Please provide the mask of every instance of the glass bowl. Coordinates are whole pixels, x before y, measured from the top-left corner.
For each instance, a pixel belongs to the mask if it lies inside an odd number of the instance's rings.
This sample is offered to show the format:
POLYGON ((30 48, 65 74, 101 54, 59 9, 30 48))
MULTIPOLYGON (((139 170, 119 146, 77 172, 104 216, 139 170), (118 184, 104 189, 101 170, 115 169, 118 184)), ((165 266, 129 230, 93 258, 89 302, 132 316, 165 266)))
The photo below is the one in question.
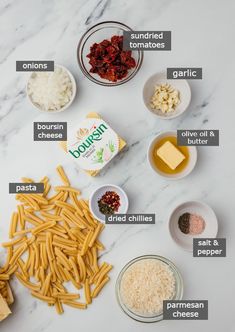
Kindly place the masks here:
POLYGON ((123 303, 121 295, 121 290, 120 292, 122 278, 124 274, 127 270, 130 267, 135 263, 142 260, 151 259, 155 259, 164 263, 170 268, 173 273, 175 280, 175 293, 171 300, 181 300, 183 296, 183 281, 181 275, 178 270, 177 268, 171 261, 164 257, 156 255, 145 255, 136 258, 127 263, 123 268, 119 274, 116 283, 116 295, 119 305, 124 312, 130 317, 135 320, 142 322, 148 323, 155 322, 159 321, 163 319, 163 311, 158 314, 146 316, 141 315, 136 313, 132 311, 123 303))
POLYGON ((90 52, 90 48, 94 43, 98 43, 106 39, 110 39, 114 35, 123 35, 123 31, 133 31, 128 26, 122 23, 114 21, 106 21, 97 24, 90 28, 81 38, 78 45, 77 52, 78 63, 81 69, 85 76, 93 82, 103 86, 117 86, 125 83, 132 79, 136 75, 140 68, 142 64, 143 60, 143 51, 132 51, 132 56, 136 62, 136 67, 132 69, 128 70, 128 73, 126 77, 116 82, 109 81, 105 79, 100 78, 98 74, 90 72, 91 66, 87 57, 90 52))

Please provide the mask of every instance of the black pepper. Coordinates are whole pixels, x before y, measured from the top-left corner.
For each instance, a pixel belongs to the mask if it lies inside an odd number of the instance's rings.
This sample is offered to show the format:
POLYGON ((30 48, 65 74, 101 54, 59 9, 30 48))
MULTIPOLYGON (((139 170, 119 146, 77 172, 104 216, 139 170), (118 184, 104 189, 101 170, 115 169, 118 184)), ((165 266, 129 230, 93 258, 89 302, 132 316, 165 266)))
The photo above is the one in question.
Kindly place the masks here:
POLYGON ((180 229, 184 234, 188 234, 189 233, 190 221, 190 213, 185 213, 179 217, 178 224, 180 229))

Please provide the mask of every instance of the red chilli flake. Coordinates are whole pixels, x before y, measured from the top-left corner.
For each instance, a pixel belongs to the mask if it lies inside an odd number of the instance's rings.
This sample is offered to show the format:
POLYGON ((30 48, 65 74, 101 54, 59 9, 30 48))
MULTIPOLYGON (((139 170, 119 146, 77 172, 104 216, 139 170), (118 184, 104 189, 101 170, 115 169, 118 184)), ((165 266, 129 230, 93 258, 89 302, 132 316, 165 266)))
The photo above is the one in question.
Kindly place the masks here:
POLYGON ((118 212, 118 210, 121 204, 120 201, 120 197, 116 192, 112 191, 107 191, 101 198, 98 202, 98 205, 101 213, 108 215, 115 213, 113 212, 118 212))
POLYGON ((129 69, 135 68, 136 64, 135 60, 132 56, 132 51, 123 51, 123 36, 119 36, 115 35, 109 40, 104 40, 99 43, 94 43, 90 48, 90 53, 86 56, 90 59, 89 63, 91 66, 90 73, 97 73, 101 78, 106 79, 110 81, 115 82, 122 79, 126 77, 129 69))

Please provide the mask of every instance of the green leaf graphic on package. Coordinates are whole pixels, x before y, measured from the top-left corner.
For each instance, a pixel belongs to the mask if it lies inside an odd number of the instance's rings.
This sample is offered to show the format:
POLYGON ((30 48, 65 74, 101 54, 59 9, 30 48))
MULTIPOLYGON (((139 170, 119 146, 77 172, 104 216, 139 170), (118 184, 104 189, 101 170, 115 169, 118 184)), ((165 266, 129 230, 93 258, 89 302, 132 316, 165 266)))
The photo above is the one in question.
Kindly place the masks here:
POLYGON ((115 151, 115 147, 112 141, 110 141, 109 144, 109 148, 112 153, 115 151))
POLYGON ((102 163, 106 162, 111 159, 112 155, 115 151, 115 147, 113 142, 111 141, 109 141, 108 146, 107 144, 104 148, 100 148, 100 149, 96 151, 96 155, 94 159, 93 160, 94 163, 102 163))
POLYGON ((101 148, 100 149, 96 151, 96 156, 93 161, 96 163, 102 163, 104 162, 103 158, 103 154, 104 150, 105 149, 101 148))

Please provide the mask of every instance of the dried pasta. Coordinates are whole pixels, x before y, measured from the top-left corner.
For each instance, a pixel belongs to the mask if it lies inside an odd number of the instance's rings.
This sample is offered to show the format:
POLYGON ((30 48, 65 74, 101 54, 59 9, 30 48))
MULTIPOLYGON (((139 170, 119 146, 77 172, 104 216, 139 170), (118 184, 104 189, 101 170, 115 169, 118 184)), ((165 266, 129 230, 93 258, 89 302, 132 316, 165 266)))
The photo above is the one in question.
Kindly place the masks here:
MULTIPOLYGON (((54 306, 58 314, 63 314, 65 305, 80 309, 86 309, 92 302, 92 298, 96 297, 109 279, 107 275, 112 268, 111 264, 105 263, 99 264, 99 251, 104 249, 103 244, 97 239, 105 226, 93 218, 89 210, 89 205, 87 201, 79 198, 81 192, 70 185, 70 182, 62 166, 57 166, 57 172, 63 184, 54 188, 56 194, 48 196, 52 188, 46 176, 39 182, 44 183, 44 194, 19 194, 15 197, 20 202, 11 219, 9 234, 10 241, 2 243, 7 252, 6 263, 0 270, 0 294, 4 284, 9 286, 8 281, 13 273, 21 284, 30 290, 31 294, 38 299, 45 302, 50 306, 54 306), (76 290, 73 294, 67 290, 67 282, 72 283, 76 290), (84 301, 78 302, 82 297, 79 292, 82 288, 84 301)), ((29 178, 23 178, 25 182, 35 182, 29 178)))

